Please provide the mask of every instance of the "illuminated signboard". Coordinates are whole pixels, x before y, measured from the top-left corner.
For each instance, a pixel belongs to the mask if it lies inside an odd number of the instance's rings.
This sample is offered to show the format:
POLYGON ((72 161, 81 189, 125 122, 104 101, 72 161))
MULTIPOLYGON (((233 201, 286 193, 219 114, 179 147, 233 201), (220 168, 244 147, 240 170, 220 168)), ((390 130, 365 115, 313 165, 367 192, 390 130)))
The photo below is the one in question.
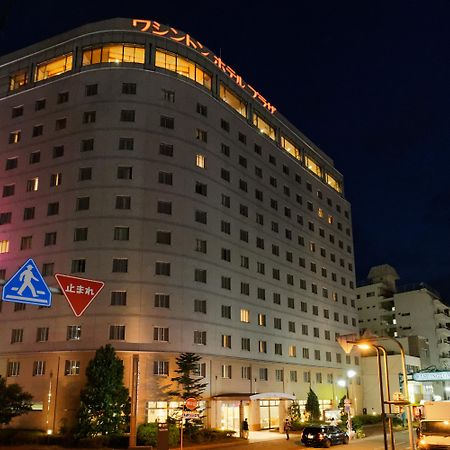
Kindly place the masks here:
POLYGON ((435 372, 421 372, 413 373, 412 377, 414 381, 449 381, 450 379, 450 371, 439 371, 435 372))
POLYGON ((265 108, 273 114, 277 109, 272 105, 257 91, 249 84, 244 82, 241 76, 240 76, 229 66, 224 63, 222 59, 213 54, 210 50, 205 47, 198 41, 192 38, 189 34, 181 32, 171 27, 159 23, 155 21, 138 19, 132 19, 132 26, 140 29, 141 32, 148 32, 157 36, 163 37, 184 45, 193 49, 212 62, 240 87, 254 98, 265 108))

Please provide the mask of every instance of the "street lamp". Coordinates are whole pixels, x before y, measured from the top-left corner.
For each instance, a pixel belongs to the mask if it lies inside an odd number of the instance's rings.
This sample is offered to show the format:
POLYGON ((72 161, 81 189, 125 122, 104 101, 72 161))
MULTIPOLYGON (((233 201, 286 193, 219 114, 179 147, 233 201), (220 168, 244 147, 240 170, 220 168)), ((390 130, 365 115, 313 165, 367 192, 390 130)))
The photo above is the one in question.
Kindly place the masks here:
POLYGON ((347 414, 347 421, 348 435, 351 440, 352 436, 352 432, 351 409, 351 402, 350 398, 349 389, 350 380, 357 374, 355 370, 349 369, 346 374, 346 379, 339 379, 337 382, 338 386, 342 387, 346 387, 346 400, 344 403, 344 409, 347 414))

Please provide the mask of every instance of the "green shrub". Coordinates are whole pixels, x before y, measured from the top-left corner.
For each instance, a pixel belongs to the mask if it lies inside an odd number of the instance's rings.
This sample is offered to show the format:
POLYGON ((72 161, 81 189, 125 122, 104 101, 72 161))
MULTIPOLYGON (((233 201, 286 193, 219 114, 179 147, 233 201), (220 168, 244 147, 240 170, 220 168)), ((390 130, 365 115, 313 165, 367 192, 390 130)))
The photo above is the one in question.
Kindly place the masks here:
POLYGON ((224 440, 232 438, 235 433, 235 430, 226 430, 210 429, 206 428, 197 430, 189 436, 189 441, 195 443, 199 443, 215 441, 224 440))
POLYGON ((305 425, 305 423, 304 422, 296 421, 292 421, 291 424, 291 430, 296 431, 300 431, 304 429, 305 425))
MULTIPOLYGON (((137 439, 138 445, 150 445, 156 447, 157 443, 158 423, 147 423, 139 426, 137 432, 137 439)), ((174 424, 169 424, 169 434, 168 438, 170 447, 175 447, 179 442, 179 435, 180 433, 178 427, 174 424)))

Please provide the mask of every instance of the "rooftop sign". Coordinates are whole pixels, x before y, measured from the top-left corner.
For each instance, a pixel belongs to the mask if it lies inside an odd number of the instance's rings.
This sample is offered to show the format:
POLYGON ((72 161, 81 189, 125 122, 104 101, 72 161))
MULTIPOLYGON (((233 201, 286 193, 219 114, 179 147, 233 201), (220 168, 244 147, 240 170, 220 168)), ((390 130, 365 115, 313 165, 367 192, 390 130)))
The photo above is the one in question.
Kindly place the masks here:
POLYGON ((141 32, 148 32, 154 35, 166 38, 194 49, 201 55, 211 61, 241 88, 248 93, 255 99, 265 108, 273 114, 277 109, 272 105, 257 91, 250 85, 244 82, 241 76, 236 73, 231 67, 225 64, 221 58, 213 54, 209 49, 205 47, 198 41, 192 38, 189 34, 181 32, 171 27, 159 23, 155 21, 138 19, 132 19, 132 26, 140 29, 141 32))

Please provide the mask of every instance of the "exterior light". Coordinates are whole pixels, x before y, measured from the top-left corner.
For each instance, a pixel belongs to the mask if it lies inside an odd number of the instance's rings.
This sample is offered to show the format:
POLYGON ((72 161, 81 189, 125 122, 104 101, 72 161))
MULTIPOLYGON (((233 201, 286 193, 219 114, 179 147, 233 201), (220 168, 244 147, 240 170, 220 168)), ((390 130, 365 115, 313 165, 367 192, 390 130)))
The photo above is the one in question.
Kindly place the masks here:
POLYGON ((47 435, 52 435, 53 431, 52 429, 47 429, 47 435))
POLYGON ((358 347, 359 348, 363 350, 368 350, 372 347, 368 344, 362 343, 357 345, 358 347))
POLYGON ((352 378, 356 375, 356 371, 351 369, 347 371, 347 376, 348 378, 352 378))
POLYGON ((345 387, 346 385, 346 381, 342 379, 339 379, 337 382, 337 384, 341 387, 345 387))

